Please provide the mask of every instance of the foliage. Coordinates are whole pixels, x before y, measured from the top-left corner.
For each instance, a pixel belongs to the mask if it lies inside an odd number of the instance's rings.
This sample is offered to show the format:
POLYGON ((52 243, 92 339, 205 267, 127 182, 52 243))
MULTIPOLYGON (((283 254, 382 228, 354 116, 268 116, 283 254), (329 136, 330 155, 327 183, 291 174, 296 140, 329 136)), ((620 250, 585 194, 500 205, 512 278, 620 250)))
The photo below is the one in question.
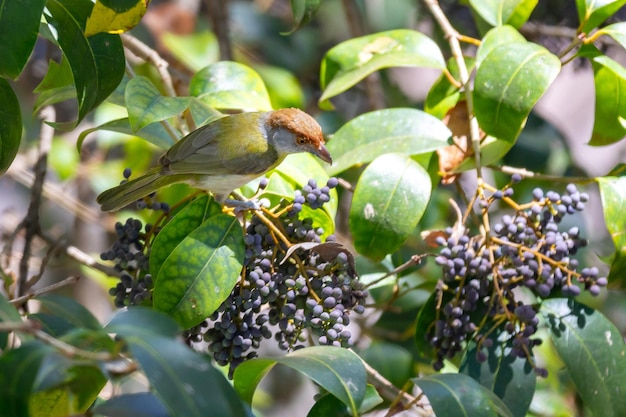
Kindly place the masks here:
MULTIPOLYGON (((423 1, 444 37, 404 28, 359 34, 352 1, 344 2, 354 35, 342 42, 333 40, 321 57, 313 50, 329 1, 291 0, 293 19, 279 28, 268 23, 270 12, 252 17, 267 32, 258 48, 272 65, 260 65, 238 50, 237 61, 211 58, 225 34, 198 31, 184 35, 154 33, 158 46, 153 50, 135 38, 151 7, 146 0, 45 0, 21 8, 15 1, 0 4, 0 114, 0 171, 9 171, 23 141, 23 94, 16 86, 39 43, 59 52, 28 99, 36 114, 71 103, 76 113, 43 122, 31 206, 16 232, 25 231, 24 262, 17 268, 3 261, 0 311, 0 416, 234 416, 257 415, 259 383, 277 364, 296 371, 321 389, 308 416, 355 416, 388 409, 388 416, 406 409, 417 415, 526 416, 559 414, 541 407, 541 397, 553 395, 558 405, 578 415, 625 416, 626 346, 623 335, 592 297, 623 297, 625 248, 623 210, 626 193, 622 164, 595 178, 532 171, 534 160, 517 167, 506 165, 530 139, 534 107, 567 65, 585 61, 593 71, 596 103, 590 146, 612 145, 624 139, 626 69, 600 45, 608 40, 626 48, 626 24, 603 24, 614 17, 626 1, 573 1, 579 20, 561 54, 524 34, 538 1, 468 1, 478 39, 455 31, 438 1, 423 1), (97 261, 66 245, 66 254, 116 281, 109 292, 117 310, 104 326, 85 306, 70 297, 46 294, 58 286, 36 289, 27 265, 34 236, 50 240, 38 215, 47 160, 46 129, 76 131, 78 153, 98 152, 102 159, 84 161, 91 186, 98 192, 115 185, 124 166, 123 181, 148 168, 152 158, 194 129, 234 111, 269 111, 281 103, 306 105, 312 88, 321 88, 317 98, 334 165, 324 166, 310 154, 291 155, 279 166, 238 190, 240 197, 260 202, 260 209, 227 210, 206 193, 178 184, 136 201, 137 213, 121 212, 110 231, 116 238, 97 261), (442 73, 429 90, 422 111, 393 90, 388 70, 397 67, 427 68, 442 73), (576 224, 595 197, 595 182, 614 252, 602 265, 591 257, 585 228, 576 224), (141 373, 147 381, 146 392, 103 391, 106 382, 121 388, 128 377, 141 373), (86 128, 83 122, 115 105, 123 112, 86 128), (358 116, 342 121, 352 101, 359 101, 358 116), (299 85, 316 78, 320 86, 299 85), (136 137, 105 136, 110 131, 136 137), (125 51, 143 60, 127 59, 125 51)), ((73 177, 67 166, 57 169, 54 151, 49 164, 63 177, 73 177)), ((11 253, 16 234, 6 237, 4 257, 11 253)))

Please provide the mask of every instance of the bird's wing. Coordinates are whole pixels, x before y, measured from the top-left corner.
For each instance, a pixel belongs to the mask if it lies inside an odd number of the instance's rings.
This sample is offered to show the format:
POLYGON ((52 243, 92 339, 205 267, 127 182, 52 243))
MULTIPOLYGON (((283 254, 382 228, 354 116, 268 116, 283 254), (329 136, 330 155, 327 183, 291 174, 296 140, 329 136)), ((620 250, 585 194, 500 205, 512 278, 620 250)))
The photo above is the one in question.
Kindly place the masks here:
POLYGON ((259 113, 242 113, 219 119, 192 132, 175 144, 164 156, 164 160, 170 173, 175 174, 199 174, 218 175, 241 174, 260 174, 274 167, 278 157, 273 149, 269 149, 267 140, 255 130, 259 128, 259 113))

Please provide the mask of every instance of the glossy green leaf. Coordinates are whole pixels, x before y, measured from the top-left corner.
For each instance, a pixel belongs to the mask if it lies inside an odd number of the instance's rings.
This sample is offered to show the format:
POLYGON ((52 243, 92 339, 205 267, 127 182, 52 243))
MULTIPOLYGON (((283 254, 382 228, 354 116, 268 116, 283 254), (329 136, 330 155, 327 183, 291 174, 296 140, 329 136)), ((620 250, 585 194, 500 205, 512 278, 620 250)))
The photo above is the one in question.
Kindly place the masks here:
POLYGON ((497 47, 505 45, 510 45, 514 43, 526 43, 526 39, 514 28, 508 25, 496 27, 488 31, 483 38, 481 44, 476 53, 476 67, 479 67, 483 60, 497 47))
POLYGON ((150 308, 144 307, 134 306, 117 312, 106 325, 105 328, 109 333, 115 333, 123 335, 142 335, 159 336, 169 338, 174 338, 179 334, 181 329, 175 321, 169 317, 150 308))
POLYGON ((593 146, 602 146, 617 142, 626 136, 626 100, 620 92, 626 90, 626 69, 618 63, 605 55, 593 57, 592 62, 594 73, 595 97, 595 112, 593 132, 589 144, 593 146))
POLYGON ((362 174, 355 189, 351 207, 349 224, 356 250, 360 253, 374 260, 381 260, 388 254, 395 252, 413 232, 424 212, 430 198, 431 182, 428 173, 416 162, 406 155, 391 153, 380 156, 369 165, 362 174))
POLYGON ((154 293, 154 308, 170 315, 184 328, 190 328, 198 324, 213 313, 228 296, 239 278, 243 264, 244 252, 243 232, 237 217, 222 214, 210 217, 183 239, 171 252, 161 267, 155 280, 154 293))
POLYGON ((175 142, 174 141, 161 124, 152 124, 145 127, 136 132, 131 128, 128 118, 123 118, 110 121, 96 127, 84 130, 80 134, 77 141, 77 147, 80 152, 84 141, 88 135, 99 130, 103 130, 116 132, 134 136, 137 135, 156 146, 165 150, 172 146, 175 142))
POLYGON ((587 34, 619 10, 626 2, 626 0, 576 0, 576 3, 580 25, 577 31, 587 34))
POLYGON ((221 61, 204 68, 196 73, 192 79, 189 86, 190 94, 197 97, 209 106, 218 109, 267 110, 272 109, 267 90, 259 74, 249 67, 235 62, 227 61, 221 61))
POLYGON ((321 4, 321 0, 291 0, 291 6, 293 17, 293 27, 291 31, 285 34, 290 34, 296 31, 300 28, 308 23, 315 15, 321 4))
POLYGON ((169 417, 173 416, 167 410, 159 399, 153 393, 143 392, 142 393, 126 394, 115 396, 97 405, 93 409, 93 414, 114 417, 169 417))
POLYGON ((50 59, 47 73, 42 81, 33 91, 37 96, 33 108, 33 114, 38 113, 43 107, 76 98, 76 90, 74 86, 72 71, 67 59, 64 56, 59 64, 50 59))
POLYGON ((313 381, 348 406, 352 415, 357 416, 359 408, 365 398, 366 386, 366 372, 360 358, 353 352, 343 348, 327 346, 316 346, 297 350, 283 357, 272 359, 254 359, 246 361, 237 367, 234 376, 234 387, 244 401, 250 403, 257 386, 260 381, 274 365, 281 364, 294 369, 313 381))
POLYGON ((197 72, 209 65, 216 63, 219 59, 219 47, 216 36, 211 32, 207 30, 184 35, 179 35, 169 32, 162 33, 161 39, 163 43, 169 51, 175 58, 194 72, 197 72))
POLYGON ((0 107, 0 174, 4 173, 12 163, 18 151, 20 145, 22 133, 22 123, 21 112, 19 102, 10 84, 4 79, 0 78, 0 103, 3 103, 0 107))
POLYGON ((255 65, 254 69, 258 72, 267 88, 271 103, 272 108, 276 109, 293 107, 300 108, 305 108, 306 104, 304 91, 297 77, 291 72, 286 69, 277 66, 263 65, 255 65))
POLYGON ((542 304, 541 310, 550 331, 553 343, 586 406, 597 416, 610 417, 626 416, 626 397, 623 391, 623 383, 626 379, 626 345, 620 332, 609 320, 598 311, 570 299, 549 299, 542 304))
POLYGON ((41 17, 46 0, 30 0, 27 4, 17 1, 8 0, 0 2, 0 55, 2 58, 0 61, 0 76, 14 79, 19 76, 27 62, 35 45, 38 34, 41 17))
MULTIPOLYGON (((340 401, 337 397, 329 394, 324 394, 316 400, 315 404, 308 412, 307 417, 350 417, 352 414, 346 405, 340 401)), ((383 400, 372 385, 367 385, 365 397, 359 409, 359 415, 362 415, 377 405, 383 402, 383 400)))
POLYGON ((86 38, 84 32, 86 21, 93 7, 93 3, 89 0, 75 0, 70 7, 67 3, 56 0, 48 0, 46 6, 52 16, 50 22, 56 29, 58 43, 69 63, 72 70, 78 103, 78 121, 56 124, 58 128, 73 128, 92 110, 109 96, 115 89, 122 79, 124 73, 125 61, 122 43, 118 35, 99 34, 86 38))
POLYGON ((523 127, 530 112, 535 104, 544 93, 558 74, 560 69, 560 60, 546 49, 534 43, 520 43, 501 45, 493 49, 485 56, 477 70, 475 79, 473 96, 475 114, 481 127, 487 134, 513 143, 523 127))
POLYGON ((77 328, 85 328, 93 330, 98 330, 102 328, 99 322, 84 306, 73 299, 68 297, 61 296, 50 294, 46 294, 36 298, 41 304, 41 312, 50 314, 63 319, 67 321, 77 328))
POLYGON ((90 36, 102 32, 113 33, 117 34, 125 32, 136 26, 146 12, 148 4, 150 0, 141 0, 115 1, 97 0, 89 17, 86 24, 85 35, 90 36))
MULTIPOLYGON (((17 310, 8 300, 4 295, 0 295, 0 323, 5 322, 13 322, 18 323, 22 321, 21 316, 17 310)), ((8 342, 8 332, 0 332, 0 349, 4 350, 7 346, 8 342)))
MULTIPOLYGON (((446 75, 442 74, 435 82, 430 89, 424 103, 424 111, 429 114, 440 120, 444 118, 450 109, 452 109, 460 100, 464 99, 463 95, 459 87, 452 84, 446 75)), ((447 64, 448 70, 454 79, 460 79, 457 63, 455 59, 450 58, 447 64)), ((475 64, 474 59, 466 57, 465 60, 469 72, 472 72, 475 64)))
POLYGON ((514 417, 511 412, 502 401, 492 392, 468 376, 461 374, 438 374, 413 380, 414 383, 422 389, 437 416, 467 416, 478 417, 497 416, 514 417))
POLYGON ((527 21, 539 0, 469 0, 470 6, 488 23, 492 26, 510 25, 517 28, 521 27, 527 21))
POLYGON ((52 348, 40 342, 30 342, 15 349, 7 350, 0 358, 0 405, 0 417, 29 417, 28 407, 29 403, 40 366, 45 356, 53 352, 52 348))
POLYGON ((121 335, 128 345, 130 352, 145 374, 152 388, 164 405, 173 416, 198 417, 239 417, 247 415, 243 405, 230 384, 226 380, 223 374, 214 368, 211 364, 209 358, 194 351, 176 339, 153 335, 125 333, 121 335))
POLYGON ((502 342, 492 335, 493 345, 486 352, 488 356, 487 361, 479 362, 476 357, 477 351, 475 342, 471 344, 464 357, 460 367, 460 372, 471 377, 496 394, 506 405, 515 417, 525 417, 528 411, 535 392, 537 376, 526 358, 521 358, 511 355, 512 339, 502 342))
POLYGON ((205 194, 193 200, 187 205, 173 216, 163 227, 152 243, 149 262, 150 264, 150 271, 153 277, 158 277, 162 266, 180 243, 190 234, 199 227, 210 217, 222 213, 221 206, 215 202, 213 198, 205 194))
POLYGON ((429 153, 448 145, 448 140, 451 136, 451 132, 442 121, 422 111, 413 109, 398 108, 375 111, 358 116, 347 123, 336 132, 329 141, 328 146, 329 151, 333 157, 333 165, 326 168, 329 175, 335 175, 353 166, 370 162, 384 153, 398 152, 412 155, 429 153))
POLYGON ((602 177, 595 179, 598 183, 606 227, 610 233, 615 249, 615 255, 611 265, 611 270, 608 278, 610 282, 617 281, 626 282, 623 266, 626 262, 626 219, 623 213, 626 212, 626 177, 602 177))
POLYGON ((413 359, 411 353, 397 344, 384 341, 375 341, 360 353, 361 358, 376 370, 396 387, 402 387, 414 374, 413 369, 413 359))
POLYGON ((323 93, 319 100, 322 105, 326 105, 329 99, 349 89, 370 74, 384 68, 409 66, 434 68, 444 70, 445 62, 441 51, 435 42, 425 35, 412 30, 398 29, 355 38, 345 41, 329 50, 324 57, 321 65, 320 82, 323 93))
POLYGON ((125 93, 125 100, 128 112, 130 124, 135 133, 139 130, 152 123, 159 122, 181 114, 189 105, 189 97, 168 97, 162 96, 160 92, 148 78, 143 76, 136 76, 128 82, 125 93))

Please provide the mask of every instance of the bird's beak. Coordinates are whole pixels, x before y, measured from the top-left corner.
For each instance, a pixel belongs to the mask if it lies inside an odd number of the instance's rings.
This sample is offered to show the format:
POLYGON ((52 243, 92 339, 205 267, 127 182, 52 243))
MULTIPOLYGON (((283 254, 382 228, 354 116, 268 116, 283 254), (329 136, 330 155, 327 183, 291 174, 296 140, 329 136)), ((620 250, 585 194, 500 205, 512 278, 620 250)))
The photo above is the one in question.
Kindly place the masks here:
POLYGON ((316 157, 317 156, 324 161, 332 165, 332 158, 329 152, 325 146, 323 145, 325 144, 321 144, 315 153, 316 157))

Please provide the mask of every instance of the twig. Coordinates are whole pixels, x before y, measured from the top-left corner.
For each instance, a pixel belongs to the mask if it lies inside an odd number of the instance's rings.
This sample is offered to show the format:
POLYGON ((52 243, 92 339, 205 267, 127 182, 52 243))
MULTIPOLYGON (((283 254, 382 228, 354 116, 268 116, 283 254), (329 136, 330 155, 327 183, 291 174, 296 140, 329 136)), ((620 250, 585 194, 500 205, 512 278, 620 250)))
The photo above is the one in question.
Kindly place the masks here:
POLYGON ((31 299, 50 292, 57 290, 57 289, 77 283, 80 277, 76 276, 72 276, 63 280, 40 289, 36 290, 17 298, 10 300, 10 303, 17 307, 21 306, 26 302, 31 299))
POLYGON ((206 0, 206 2, 213 29, 217 38, 219 47, 220 57, 221 60, 233 60, 233 53, 230 38, 229 16, 228 5, 228 0, 206 0))
POLYGON ((397 401, 398 398, 402 398, 399 402, 404 410, 410 409, 421 417, 433 417, 434 413, 430 410, 426 410, 423 405, 416 404, 420 397, 424 395, 420 391, 417 396, 413 396, 405 391, 401 390, 396 387, 376 370, 363 360, 361 361, 366 370, 369 383, 375 387, 382 397, 390 401, 397 401))
POLYGON ((368 288, 374 285, 391 276, 399 273, 411 267, 420 264, 421 260, 430 255, 412 255, 409 260, 390 271, 386 273, 382 276, 371 282, 367 286, 368 288))

